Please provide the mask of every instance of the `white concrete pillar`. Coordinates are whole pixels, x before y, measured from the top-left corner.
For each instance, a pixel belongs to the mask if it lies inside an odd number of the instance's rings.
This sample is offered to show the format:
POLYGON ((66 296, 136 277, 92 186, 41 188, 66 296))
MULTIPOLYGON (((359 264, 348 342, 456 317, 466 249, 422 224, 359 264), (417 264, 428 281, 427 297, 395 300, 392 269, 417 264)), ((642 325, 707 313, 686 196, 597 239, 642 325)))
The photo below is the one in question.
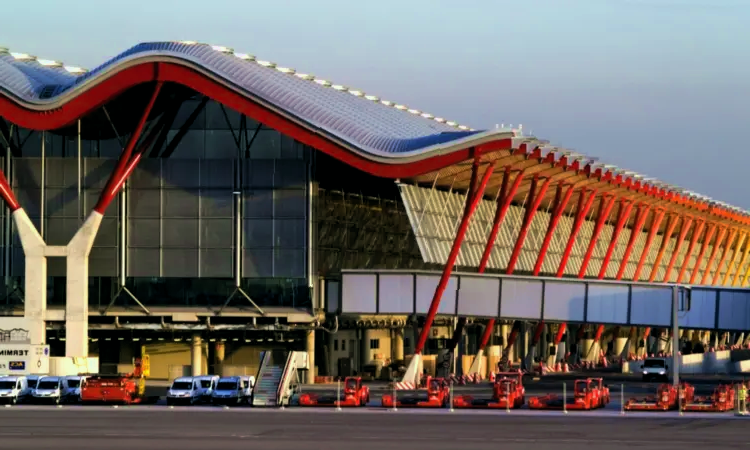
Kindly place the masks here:
POLYGON ((613 354, 616 356, 623 356, 626 347, 628 345, 629 339, 628 337, 614 337, 613 354))
POLYGON ((197 376, 202 375, 202 342, 201 337, 198 333, 192 336, 191 351, 191 367, 193 376, 197 376))
POLYGON ((392 331, 392 340, 391 361, 404 361, 404 329, 399 328, 392 331))
POLYGON ((99 212, 92 211, 81 227, 76 233, 67 246, 66 276, 66 357, 88 357, 88 298, 89 280, 88 271, 89 255, 95 239, 103 217, 99 212))
POLYGON ((314 384, 315 378, 315 330, 308 330, 306 338, 306 350, 308 357, 308 363, 309 367, 307 373, 307 384, 314 384))
POLYGON ((581 360, 586 361, 598 361, 599 346, 593 339, 581 339, 581 360))
POLYGON ((47 273, 46 246, 41 236, 23 208, 13 211, 12 216, 25 254, 24 304, 24 314, 29 330, 29 338, 32 345, 45 345, 46 337, 47 280, 47 273))

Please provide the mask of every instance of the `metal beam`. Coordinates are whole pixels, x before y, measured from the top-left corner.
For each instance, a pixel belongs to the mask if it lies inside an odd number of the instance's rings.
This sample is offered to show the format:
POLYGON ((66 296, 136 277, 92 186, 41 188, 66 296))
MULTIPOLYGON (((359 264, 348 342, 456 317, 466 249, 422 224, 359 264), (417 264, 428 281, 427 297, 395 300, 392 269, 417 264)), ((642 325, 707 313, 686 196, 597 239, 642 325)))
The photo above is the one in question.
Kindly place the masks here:
POLYGON ((597 192, 596 190, 592 190, 590 195, 586 198, 587 189, 582 189, 580 192, 577 206, 576 215, 573 225, 556 274, 558 278, 563 276, 578 234, 595 199, 597 192))
POLYGON ((655 278, 662 259, 671 239, 677 224, 680 218, 677 214, 671 214, 667 227, 664 234, 662 238, 661 244, 654 263, 652 267, 651 271, 648 282, 653 282, 655 278))
POLYGON ((615 279, 617 280, 621 280, 627 268, 632 251, 641 233, 650 211, 650 206, 641 202, 638 207, 633 227, 627 244, 617 273, 615 279))
POLYGON ((529 193, 529 199, 526 208, 522 225, 509 261, 506 271, 507 274, 512 274, 524 244, 529 230, 540 205, 545 196, 551 182, 551 178, 547 178, 537 192, 537 185, 540 177, 534 176, 529 193))
POLYGON ((606 194, 601 197, 599 212, 597 219, 587 250, 585 254, 578 274, 578 278, 582 278, 585 277, 586 272, 597 243, 600 234, 610 214, 615 202, 614 196, 606 194))
MULTIPOLYGON (((696 263, 691 273, 691 276, 689 280, 689 284, 694 284, 698 273, 701 269, 702 261, 705 253, 715 233, 717 226, 715 223, 710 223, 704 239, 701 245, 701 248, 698 255, 696 259, 696 263)), ((705 269, 703 272, 705 276, 705 269)))
MULTIPOLYGON (((731 260, 728 265, 727 270, 721 284, 726 285, 729 279, 729 277, 736 265, 739 253, 747 237, 747 232, 741 232, 731 260)), ((735 275, 739 273, 740 267, 736 267, 735 275)))
POLYGON ((650 248, 659 229, 664 216, 666 212, 664 209, 657 209, 652 220, 652 223, 647 235, 647 239, 641 254, 633 277, 633 281, 638 281, 643 267, 650 250, 650 248))
POLYGON ((723 250, 722 255, 717 265, 717 268, 714 274, 712 281, 712 285, 717 285, 719 277, 721 273, 721 269, 728 255, 728 254, 734 243, 734 241, 738 234, 738 228, 733 228, 723 250))
MULTIPOLYGON (((706 223, 703 219, 699 219, 694 230, 684 259, 676 281, 677 284, 680 284, 685 273, 689 265, 691 258, 691 256, 697 243, 697 241, 703 232, 706 223)), ((697 271, 700 265, 700 259, 697 259, 693 272, 697 271)))
POLYGON ((629 221, 630 216, 634 203, 623 199, 620 201, 620 205, 618 211, 618 215, 612 234, 609 245, 606 252, 599 271, 598 278, 602 279, 606 276, 606 272, 613 253, 625 224, 629 221))
POLYGON ((705 285, 712 270, 713 263, 716 256, 723 240, 726 235, 727 229, 725 226, 721 226, 718 236, 714 244, 701 280, 700 284, 705 285))
POLYGON ((533 275, 538 275, 541 271, 549 246, 562 216, 572 195, 574 188, 571 184, 567 189, 563 195, 563 183, 560 183, 558 186, 550 219, 544 239, 533 270, 533 275))
MULTIPOLYGON (((466 209, 462 218, 448 258, 445 265, 440 279, 435 291, 426 319, 415 348, 415 354, 421 354, 427 339, 432 323, 433 322, 442 297, 445 290, 459 254, 461 246, 469 225, 471 217, 476 209, 479 202, 482 199, 485 188, 494 170, 494 162, 491 162, 485 171, 480 184, 475 194, 471 196, 470 207, 466 209)), ((475 160, 472 170, 479 171, 479 161, 475 160)))
MULTIPOLYGON (((663 280, 665 283, 669 282, 672 270, 679 254, 682 245, 693 222, 693 218, 689 216, 684 217, 680 232, 676 241, 676 243, 667 266, 663 280)), ((689 254, 686 254, 685 261, 689 260, 689 254)))

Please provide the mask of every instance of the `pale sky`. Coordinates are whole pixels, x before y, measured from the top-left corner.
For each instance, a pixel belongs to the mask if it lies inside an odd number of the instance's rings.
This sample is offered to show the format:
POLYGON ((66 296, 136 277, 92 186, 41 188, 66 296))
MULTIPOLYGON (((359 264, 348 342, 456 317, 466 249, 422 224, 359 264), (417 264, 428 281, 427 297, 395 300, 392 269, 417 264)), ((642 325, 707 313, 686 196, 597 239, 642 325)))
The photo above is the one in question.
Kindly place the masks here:
POLYGON ((91 69, 138 42, 161 40, 194 40, 216 45, 223 45, 477 128, 489 128, 497 124, 522 124, 527 132, 610 163, 749 209, 750 204, 743 187, 750 159, 744 140, 744 126, 750 118, 750 54, 745 50, 750 38, 750 0, 471 0, 380 0, 372 3, 337 0, 127 0, 28 0, 5 6, 0 46, 91 69))

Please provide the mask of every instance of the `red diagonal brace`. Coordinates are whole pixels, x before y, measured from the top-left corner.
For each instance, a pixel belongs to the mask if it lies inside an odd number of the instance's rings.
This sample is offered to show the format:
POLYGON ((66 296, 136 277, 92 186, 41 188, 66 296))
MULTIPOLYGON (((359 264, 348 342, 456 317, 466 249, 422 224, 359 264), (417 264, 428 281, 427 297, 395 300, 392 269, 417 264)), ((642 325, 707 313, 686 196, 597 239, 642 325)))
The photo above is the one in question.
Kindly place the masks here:
MULTIPOLYGON (((693 218, 688 216, 683 219, 683 223, 674 248, 667 267, 663 281, 664 283, 668 283, 670 279, 671 273, 679 253, 681 247, 693 222, 693 218)), ((686 254, 685 259, 686 262, 689 261, 689 254, 686 254)))
MULTIPOLYGON (((691 260, 691 256, 697 243, 697 241, 701 234, 702 234, 705 227, 705 220, 699 219, 696 224, 696 226, 691 237, 687 251, 679 272, 676 282, 678 284, 680 284, 685 273, 691 260)), ((696 260, 696 265, 693 271, 695 272, 700 266, 700 259, 696 260)))
POLYGON ((651 226, 648 232, 646 242, 643 249, 633 277, 633 281, 638 281, 646 259, 649 254, 651 246, 658 231, 666 211, 662 209, 657 209, 652 220, 651 226))
POLYGON ((483 273, 487 265, 496 241, 497 235, 513 199, 517 192, 524 177, 523 172, 519 172, 515 179, 513 184, 508 192, 508 186, 509 178, 511 173, 510 166, 506 166, 505 175, 502 186, 500 195, 498 196, 496 213, 494 219, 491 231, 479 265, 479 273, 483 273))
POLYGON ((539 322, 538 323, 535 332, 532 339, 531 346, 534 347, 539 343, 542 333, 544 330, 544 322, 543 320, 539 322))
POLYGON ((722 253, 722 256, 718 264, 712 281, 712 285, 716 285, 718 281, 719 276, 721 272, 721 268, 725 261, 731 248, 734 244, 734 240, 738 235, 738 228, 733 228, 732 230, 722 253))
POLYGON ((578 278, 582 278, 585 277, 588 265, 589 264, 597 243, 600 234, 610 214, 615 202, 614 196, 606 194, 602 197, 596 224, 591 237, 587 250, 585 254, 578 274, 578 278))
POLYGON ((0 195, 5 202, 9 209, 11 213, 16 211, 16 210, 20 209, 20 205, 15 195, 14 194, 10 185, 2 170, 0 170, 0 195))
POLYGON ((662 259, 671 239, 677 224, 680 218, 677 214, 671 215, 666 229, 662 239, 660 247, 653 265, 651 271, 649 278, 649 282, 653 282, 655 278, 662 259))
POLYGON ((567 325, 566 323, 561 323, 559 327, 556 335, 554 341, 554 345, 556 346, 560 344, 565 333, 567 325))
POLYGON ((616 276, 616 280, 621 280, 625 272, 632 251, 641 233, 650 211, 650 206, 648 205, 642 204, 638 206, 634 226, 632 227, 630 237, 624 253, 616 276))
POLYGON ((587 190, 585 188, 580 191, 577 207, 577 210, 575 219, 565 248, 556 275, 558 278, 563 276, 568 261, 576 241, 577 236, 595 199, 597 191, 593 189, 587 199, 586 194, 587 190))
MULTIPOLYGON (((484 273, 496 241, 497 235, 513 199, 515 196, 524 176, 523 171, 519 172, 516 177, 513 184, 509 189, 509 182, 511 174, 511 166, 506 166, 501 190, 498 196, 495 216, 489 237, 482 256, 478 270, 479 273, 484 273)), ((490 319, 487 324, 481 338, 478 350, 483 350, 488 343, 493 331, 496 322, 495 319, 490 319)))
MULTIPOLYGON (((123 177, 131 160, 133 150, 140 137, 149 115, 154 105, 162 86, 162 82, 158 82, 155 87, 154 91, 139 121, 119 159, 117 164, 98 200, 94 208, 95 211, 103 215, 110 204, 118 193, 127 176, 123 177)), ((135 166, 130 169, 131 173, 135 166)))
POLYGON ((691 273, 691 276, 689 280, 689 284, 694 284, 698 273, 701 269, 702 261, 705 253, 715 233, 716 229, 716 223, 710 223, 705 237, 701 245, 701 248, 698 255, 696 259, 696 263, 691 273))
POLYGON ((572 195, 574 187, 571 184, 567 189, 563 195, 562 193, 564 184, 560 183, 557 188, 552 215, 540 250, 533 270, 533 275, 536 276, 541 272, 542 266, 550 244, 560 220, 572 195))
POLYGON ((723 240, 726 235, 727 228, 723 226, 720 229, 719 234, 714 244, 701 280, 700 284, 705 285, 712 270, 713 262, 717 254, 723 240))
MULTIPOLYGON (((433 322, 443 294, 446 288, 451 274, 459 254, 461 246, 469 225, 471 217, 476 209, 479 202, 482 198, 487 184, 493 172, 495 164, 493 160, 488 166, 477 189, 477 192, 469 196, 471 198, 470 207, 465 210, 450 252, 434 294, 424 325, 420 333, 419 339, 415 348, 415 354, 421 354, 427 339, 431 326, 433 322)), ((477 160, 472 170, 478 171, 480 167, 477 160)))
POLYGON ((609 245, 602 262, 598 276, 599 280, 605 277, 608 266, 615 248, 619 239, 620 234, 625 225, 629 220, 633 205, 632 201, 621 200, 618 212, 618 216, 616 222, 610 241, 609 245))
POLYGON ((551 178, 547 178, 537 193, 536 190, 539 178, 536 175, 532 181, 529 193, 529 200, 525 212, 524 219, 506 270, 506 274, 512 274, 518 259, 534 217, 541 203, 545 196, 551 182, 551 178))

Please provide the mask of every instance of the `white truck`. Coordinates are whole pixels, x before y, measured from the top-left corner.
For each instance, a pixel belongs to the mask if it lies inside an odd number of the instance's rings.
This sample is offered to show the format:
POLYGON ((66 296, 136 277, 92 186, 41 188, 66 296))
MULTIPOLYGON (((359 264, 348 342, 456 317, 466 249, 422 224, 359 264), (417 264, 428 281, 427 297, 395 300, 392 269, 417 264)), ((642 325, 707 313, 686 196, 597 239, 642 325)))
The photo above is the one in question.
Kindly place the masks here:
POLYGON ((215 405, 240 405, 251 401, 255 378, 251 376, 233 376, 229 377, 224 377, 220 378, 212 395, 211 402, 215 405))

